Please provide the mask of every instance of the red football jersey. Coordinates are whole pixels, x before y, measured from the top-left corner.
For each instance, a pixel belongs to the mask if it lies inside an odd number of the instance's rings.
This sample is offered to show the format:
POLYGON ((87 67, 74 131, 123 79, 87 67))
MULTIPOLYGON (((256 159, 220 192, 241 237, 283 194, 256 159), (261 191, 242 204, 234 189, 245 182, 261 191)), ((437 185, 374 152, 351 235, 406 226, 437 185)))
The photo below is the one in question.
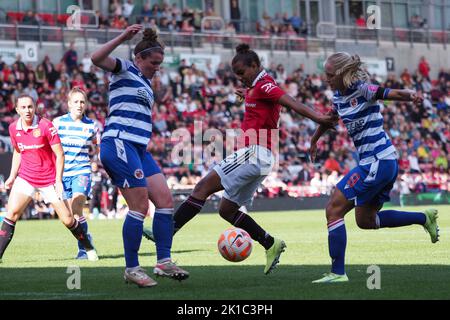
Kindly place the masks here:
POLYGON ((33 186, 38 187, 45 187, 54 184, 56 176, 55 155, 50 146, 61 142, 56 129, 50 121, 44 118, 40 119, 35 116, 31 127, 26 130, 23 130, 21 118, 10 124, 9 129, 10 138, 15 150, 21 154, 21 160, 18 175, 33 186))
POLYGON ((277 84, 275 80, 264 70, 259 73, 254 81, 251 88, 247 90, 245 98, 245 113, 241 128, 244 132, 244 145, 246 146, 254 144, 258 144, 271 150, 273 139, 278 139, 278 131, 281 107, 278 103, 279 100, 285 93, 277 84))

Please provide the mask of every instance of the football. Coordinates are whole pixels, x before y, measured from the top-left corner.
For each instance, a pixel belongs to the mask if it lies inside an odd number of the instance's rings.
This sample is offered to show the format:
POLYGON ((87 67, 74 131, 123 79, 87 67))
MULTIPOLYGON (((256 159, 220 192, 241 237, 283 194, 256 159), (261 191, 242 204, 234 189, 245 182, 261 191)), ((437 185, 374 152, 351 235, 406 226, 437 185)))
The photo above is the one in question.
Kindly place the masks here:
POLYGON ((219 238, 218 243, 218 247, 219 251, 224 258, 229 261, 234 262, 239 262, 244 260, 249 257, 252 251, 253 242, 249 234, 245 230, 235 227, 231 227, 222 232, 219 238))

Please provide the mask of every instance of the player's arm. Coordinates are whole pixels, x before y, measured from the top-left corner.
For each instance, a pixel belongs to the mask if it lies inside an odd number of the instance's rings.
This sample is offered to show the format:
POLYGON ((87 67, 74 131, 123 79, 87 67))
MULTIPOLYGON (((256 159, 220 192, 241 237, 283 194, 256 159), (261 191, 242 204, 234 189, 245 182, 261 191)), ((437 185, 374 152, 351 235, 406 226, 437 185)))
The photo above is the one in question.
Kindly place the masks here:
POLYGON ((91 58, 93 64, 107 71, 116 72, 121 71, 116 69, 116 59, 109 56, 116 48, 124 42, 131 39, 141 30, 142 30, 143 26, 138 24, 134 24, 126 28, 125 31, 96 50, 92 53, 91 58))
POLYGON ((11 167, 10 174, 8 178, 5 182, 5 188, 10 190, 18 174, 19 168, 20 168, 21 158, 20 152, 19 152, 14 148, 11 167))
POLYGON ((410 101, 415 103, 419 103, 423 102, 423 97, 417 94, 417 92, 413 90, 403 89, 404 90, 394 89, 389 89, 389 91, 386 95, 386 100, 406 101, 410 101))
POLYGON ((319 114, 312 109, 305 105, 301 103, 289 95, 285 94, 279 99, 278 103, 283 106, 284 106, 293 110, 297 113, 314 121, 315 122, 328 127, 331 127, 335 125, 337 120, 337 116, 332 114, 328 115, 319 114))
POLYGON ((401 89, 395 89, 385 88, 380 86, 367 83, 362 83, 358 88, 359 92, 369 101, 384 100, 407 101, 411 101, 415 103, 419 103, 423 101, 423 97, 418 95, 414 90, 405 89, 399 90, 401 89))
POLYGON ((62 180, 64 169, 64 160, 65 158, 63 149, 61 143, 59 143, 51 145, 52 150, 54 153, 56 157, 55 166, 56 164, 56 179, 55 183, 57 190, 58 194, 61 195, 63 190, 62 184, 62 180))
POLYGON ((329 126, 319 125, 312 137, 311 139, 309 151, 311 162, 314 162, 316 157, 317 151, 317 143, 320 138, 330 127, 329 126))

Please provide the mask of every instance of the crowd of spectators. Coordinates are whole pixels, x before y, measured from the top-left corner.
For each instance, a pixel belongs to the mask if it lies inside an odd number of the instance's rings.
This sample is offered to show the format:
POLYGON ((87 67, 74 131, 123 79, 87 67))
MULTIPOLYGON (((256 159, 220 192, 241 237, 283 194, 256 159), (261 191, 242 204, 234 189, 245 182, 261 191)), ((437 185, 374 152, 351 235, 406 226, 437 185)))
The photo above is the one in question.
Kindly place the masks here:
MULTIPOLYGON (((172 138, 174 131, 181 128, 188 130, 194 140, 195 128, 201 125, 204 131, 209 128, 219 129, 222 133, 240 127, 244 113, 244 105, 236 98, 235 90, 238 83, 228 62, 221 62, 215 70, 209 65, 203 70, 182 60, 178 68, 169 70, 163 67, 152 82, 155 100, 153 111, 154 133, 150 147, 155 159, 164 170, 171 188, 175 190, 190 189, 219 159, 212 157, 199 162, 183 163, 171 156, 175 142, 172 138)), ((425 101, 420 107, 404 102, 385 102, 382 108, 385 128, 400 153, 400 174, 395 190, 403 194, 416 192, 449 190, 450 130, 449 108, 450 104, 450 69, 440 68, 437 79, 430 79, 428 62, 423 57, 415 70, 404 69, 400 75, 391 74, 384 80, 372 74, 371 82, 391 88, 412 88, 424 95, 425 101)), ((19 55, 11 66, 0 60, 0 153, 11 151, 8 134, 8 125, 17 117, 13 104, 14 98, 22 93, 30 94, 37 100, 38 112, 50 120, 67 112, 66 95, 72 87, 77 86, 86 91, 89 101, 87 116, 98 121, 100 129, 104 125, 108 110, 108 91, 109 75, 93 65, 87 53, 83 58, 79 56, 72 44, 60 61, 53 62, 47 57, 36 66, 24 63, 19 55)), ((310 163, 308 153, 310 139, 316 127, 315 123, 283 108, 281 116, 279 148, 279 167, 267 178, 258 192, 260 197, 299 196, 311 196, 329 194, 340 177, 357 165, 357 154, 342 122, 334 134, 325 134, 318 144, 317 164, 310 163)), ((302 65, 288 74, 283 65, 273 63, 265 68, 286 92, 297 99, 321 112, 328 112, 333 93, 325 82, 324 74, 307 74, 302 65)), ((116 210, 117 201, 110 201, 113 195, 118 199, 117 191, 113 188, 98 159, 94 158, 97 165, 97 197, 91 211, 106 212, 116 210)), ((203 152, 194 147, 193 153, 203 152)))

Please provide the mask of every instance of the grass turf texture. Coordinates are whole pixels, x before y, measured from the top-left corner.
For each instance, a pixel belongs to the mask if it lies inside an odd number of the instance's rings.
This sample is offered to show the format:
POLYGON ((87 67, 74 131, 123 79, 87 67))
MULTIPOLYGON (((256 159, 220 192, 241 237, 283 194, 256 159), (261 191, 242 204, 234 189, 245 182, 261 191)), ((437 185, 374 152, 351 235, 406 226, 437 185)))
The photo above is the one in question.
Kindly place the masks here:
MULTIPOLYGON (((156 278, 160 285, 147 289, 140 289, 133 285, 126 285, 123 280, 124 262, 121 233, 123 220, 104 220, 88 221, 100 259, 96 262, 73 260, 76 253, 76 243, 72 236, 59 221, 19 221, 14 238, 0 264, 0 300, 15 299, 236 299, 450 299, 450 206, 438 206, 441 241, 432 245, 428 234, 418 225, 394 229, 384 229, 376 231, 359 230, 355 223, 353 211, 346 216, 346 225, 348 236, 346 262, 350 282, 337 284, 312 284, 311 282, 330 270, 330 259, 328 255, 327 232, 324 211, 318 210, 295 212, 251 213, 252 217, 274 236, 280 237, 286 241, 287 249, 281 257, 279 267, 269 276, 263 274, 265 255, 262 247, 255 242, 251 256, 243 262, 233 263, 224 260, 217 250, 217 240, 221 231, 229 225, 216 214, 200 214, 175 236, 172 257, 192 274, 187 281, 180 282, 169 279, 156 278), (372 264, 381 268, 381 290, 369 290, 366 285, 369 275, 366 270, 372 264), (81 290, 67 290, 68 266, 79 266, 81 271, 81 290)), ((140 253, 140 262, 151 274, 156 260, 154 244, 143 238, 140 253)), ((403 210, 420 211, 425 207, 407 207, 403 210)))

